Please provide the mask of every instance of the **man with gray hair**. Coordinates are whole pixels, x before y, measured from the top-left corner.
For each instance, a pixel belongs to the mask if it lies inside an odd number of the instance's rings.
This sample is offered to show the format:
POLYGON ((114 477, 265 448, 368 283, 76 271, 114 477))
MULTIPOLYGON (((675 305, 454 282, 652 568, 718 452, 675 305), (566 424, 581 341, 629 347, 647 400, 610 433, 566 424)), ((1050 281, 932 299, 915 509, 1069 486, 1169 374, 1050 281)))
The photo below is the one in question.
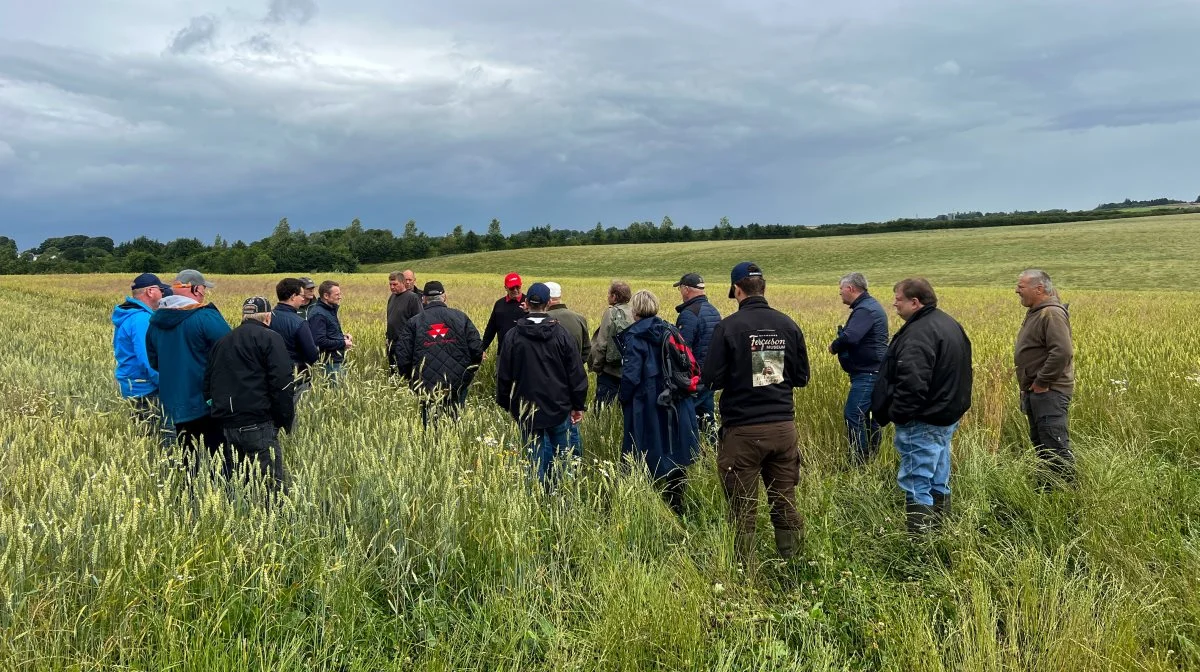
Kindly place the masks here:
POLYGON ((850 388, 844 408, 844 418, 849 445, 851 463, 863 465, 877 453, 880 441, 880 426, 870 415, 871 397, 888 346, 888 320, 886 312, 879 302, 868 293, 866 277, 861 273, 853 272, 842 277, 839 284, 839 292, 842 302, 851 309, 846 324, 838 327, 838 334, 827 350, 838 357, 839 363, 850 379, 850 388))
POLYGON ((1020 274, 1016 287, 1016 292, 1027 311, 1015 342, 1014 363, 1021 396, 1021 407, 1028 420, 1030 439, 1045 468, 1038 488, 1046 490, 1057 481, 1066 484, 1073 482, 1075 475, 1075 460, 1070 448, 1068 429, 1068 408, 1074 390, 1073 347, 1069 313, 1060 301, 1048 273, 1037 269, 1028 269, 1020 274))

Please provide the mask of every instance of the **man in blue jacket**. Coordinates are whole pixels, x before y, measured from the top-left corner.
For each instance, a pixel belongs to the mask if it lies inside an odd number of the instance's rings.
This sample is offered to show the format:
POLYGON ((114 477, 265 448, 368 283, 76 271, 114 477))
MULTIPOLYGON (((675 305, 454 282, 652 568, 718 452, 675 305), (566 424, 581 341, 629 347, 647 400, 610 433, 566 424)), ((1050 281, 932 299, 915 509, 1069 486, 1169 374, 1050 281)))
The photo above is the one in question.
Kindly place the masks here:
POLYGON ((159 382, 158 372, 151 368, 147 355, 146 334, 152 315, 163 298, 172 294, 172 289, 151 273, 142 273, 131 282, 131 292, 120 305, 116 306, 111 317, 114 326, 113 347, 116 364, 114 374, 122 395, 132 406, 132 419, 148 436, 157 437, 161 446, 169 445, 173 441, 174 429, 164 419, 158 394, 159 382))
MULTIPOLYGON (((697 365, 703 369, 713 331, 721 319, 720 313, 707 299, 703 277, 692 272, 684 275, 673 286, 678 288, 683 302, 675 308, 678 314, 676 326, 693 352, 697 365)), ((698 393, 694 403, 700 429, 711 436, 715 429, 714 396, 712 390, 705 389, 698 393)))
POLYGON ((294 401, 298 402, 302 394, 311 387, 311 376, 310 367, 318 361, 319 353, 312 335, 309 323, 299 314, 300 307, 304 305, 304 284, 301 279, 288 277, 282 280, 276 285, 277 304, 272 312, 269 328, 282 336, 284 340, 285 347, 293 363, 297 380, 294 389, 294 401))
POLYGON ((147 355, 150 366, 158 372, 160 395, 168 419, 174 423, 183 449, 184 466, 193 478, 198 472, 198 447, 202 440, 213 459, 219 451, 224 459, 223 474, 228 478, 232 472, 232 454, 225 440, 222 425, 212 418, 203 390, 204 374, 210 352, 215 343, 232 330, 215 305, 207 302, 208 291, 214 287, 199 271, 189 269, 179 272, 172 286, 173 295, 162 301, 150 320, 146 338, 147 355))
POLYGON ((343 296, 339 283, 331 280, 324 280, 318 288, 319 299, 309 309, 308 320, 314 342, 321 355, 325 370, 329 377, 331 384, 338 385, 341 381, 345 356, 345 351, 353 347, 352 335, 343 332, 339 316, 339 311, 343 296))
POLYGON ((841 278, 839 288, 842 302, 850 308, 850 314, 845 325, 838 328, 838 336, 828 347, 829 353, 837 355, 840 365, 850 378, 850 388, 844 409, 844 416, 850 450, 851 463, 863 465, 877 453, 880 441, 880 427, 870 414, 871 397, 888 345, 888 320, 886 312, 879 302, 868 293, 866 277, 855 271, 841 278))

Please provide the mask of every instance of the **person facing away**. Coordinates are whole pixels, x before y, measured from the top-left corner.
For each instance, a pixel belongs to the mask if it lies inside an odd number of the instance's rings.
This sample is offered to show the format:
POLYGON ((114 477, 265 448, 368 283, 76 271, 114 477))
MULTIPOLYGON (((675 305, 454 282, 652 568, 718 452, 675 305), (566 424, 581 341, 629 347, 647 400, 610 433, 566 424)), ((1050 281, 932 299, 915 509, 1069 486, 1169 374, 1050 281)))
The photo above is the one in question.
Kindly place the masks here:
POLYGON ((589 358, 589 368, 596 373, 596 389, 594 403, 597 408, 617 400, 618 396, 622 369, 622 355, 619 344, 615 342, 615 336, 627 328, 633 321, 629 304, 632 294, 630 286, 624 281, 614 280, 610 285, 607 296, 608 307, 603 314, 600 324, 592 337, 589 358))
POLYGON ((498 343, 497 350, 501 349, 505 337, 526 314, 526 296, 521 292, 522 280, 518 273, 510 273, 505 276, 503 283, 506 294, 495 302, 482 338, 482 346, 486 352, 494 340, 498 343))
POLYGON ((662 393, 668 388, 664 377, 663 345, 672 327, 658 316, 659 300, 650 291, 640 290, 631 297, 630 305, 634 319, 633 325, 615 337, 622 341, 624 355, 619 392, 624 428, 621 453, 637 455, 646 466, 651 477, 663 490, 663 498, 676 515, 682 515, 687 473, 685 469, 696 460, 699 450, 699 430, 694 397, 688 396, 676 399, 662 393))
POLYGON ((215 287, 198 270, 186 269, 177 275, 172 285, 173 295, 162 300, 151 318, 146 337, 147 355, 150 366, 158 372, 160 395, 167 418, 174 424, 179 442, 183 449, 183 463, 190 478, 198 474, 201 441, 207 449, 210 457, 223 459, 222 474, 229 477, 232 467, 232 456, 219 423, 213 419, 203 389, 204 372, 213 345, 232 330, 216 306, 208 301, 208 292, 215 287))
POLYGON ((338 312, 344 296, 340 284, 332 280, 324 280, 318 288, 319 298, 309 311, 308 321, 314 341, 321 356, 325 371, 334 385, 341 381, 345 356, 345 352, 353 347, 352 335, 343 332, 338 312))
POLYGON ((838 328, 838 334, 828 347, 829 352, 837 356, 840 366, 849 376, 850 388, 844 407, 844 418, 851 462, 862 466, 877 453, 880 441, 880 427, 870 415, 871 397, 888 344, 888 320, 886 312, 876 299, 868 293, 867 279, 862 273, 854 272, 842 277, 839 283, 839 294, 842 302, 851 309, 846 323, 838 328))
POLYGON ((588 382, 574 340, 557 321, 548 315, 549 289, 544 283, 536 283, 530 287, 527 297, 529 312, 506 337, 501 349, 497 371, 496 401, 517 422, 537 480, 548 489, 552 486, 569 446, 569 425, 582 421, 587 399, 588 382))
MULTIPOLYGON (((721 315, 708 299, 703 277, 695 273, 686 273, 673 286, 679 289, 682 303, 675 307, 677 314, 676 325, 694 354, 697 363, 702 369, 706 358, 713 331, 721 319, 721 315)), ((701 431, 711 434, 715 427, 714 394, 712 390, 701 390, 696 397, 695 408, 701 431)))
MULTIPOLYGON (((588 331, 588 325, 586 317, 575 311, 569 309, 562 299, 562 289, 560 284, 556 282, 544 282, 550 293, 550 300, 548 308, 548 314, 559 322, 569 333, 578 347, 582 364, 586 367, 590 351, 590 339, 588 331)), ((583 453, 580 426, 576 423, 572 423, 569 428, 569 441, 572 454, 581 457, 583 453)))
POLYGON ((393 357, 395 344, 406 324, 410 318, 422 311, 423 305, 422 296, 414 289, 415 281, 415 274, 410 270, 393 272, 389 274, 389 295, 386 310, 385 346, 390 366, 394 368, 395 364, 393 357))
POLYGON ((297 382, 294 388, 294 397, 298 401, 303 392, 311 387, 311 376, 310 367, 318 361, 320 354, 314 341, 309 323, 299 315, 299 308, 304 304, 303 289, 303 282, 296 278, 284 278, 276 285, 276 294, 278 302, 271 314, 271 320, 267 323, 270 329, 280 335, 293 365, 297 382))
POLYGON ((723 390, 719 405, 721 416, 717 460, 719 474, 735 531, 735 553, 740 562, 749 566, 754 551, 759 478, 765 486, 778 554, 787 561, 801 551, 805 520, 797 509, 795 491, 799 481, 801 459, 794 416, 793 390, 807 385, 810 373, 808 355, 803 332, 791 318, 770 306, 765 296, 766 282, 762 269, 753 262, 741 262, 732 269, 729 297, 738 301, 737 311, 723 319, 714 330, 700 382, 709 389, 723 390))
POLYGON ((270 302, 264 297, 251 297, 243 303, 241 324, 215 344, 206 365, 203 388, 206 399, 210 400, 212 417, 221 424, 226 441, 232 446, 237 466, 266 478, 267 491, 272 494, 286 487, 286 471, 279 436, 281 430, 291 432, 295 423, 293 363, 282 336, 271 329, 272 315, 270 302))
POLYGON ((146 435, 157 440, 161 448, 169 445, 174 439, 174 427, 166 422, 159 398, 159 374, 150 365, 147 353, 146 337, 151 317, 163 298, 172 294, 172 289, 151 273, 143 273, 132 280, 130 294, 114 308, 111 318, 114 327, 113 348, 116 363, 114 374, 121 395, 130 404, 131 420, 146 435))
POLYGON ((483 357, 482 343, 476 326, 464 312, 447 305, 447 292, 440 281, 428 281, 423 288, 424 308, 408 320, 394 345, 393 359, 396 363, 398 375, 410 381, 412 389, 421 396, 422 425, 427 425, 432 410, 448 410, 453 418, 464 404, 471 383, 483 357))
POLYGON ((872 398, 872 413, 881 426, 895 422, 894 444, 900 457, 897 481, 906 498, 905 517, 909 534, 918 535, 940 526, 951 512, 951 441, 961 418, 970 409, 973 377, 971 342, 960 324, 939 308, 937 296, 929 282, 923 278, 908 278, 895 284, 893 307, 905 323, 891 339, 872 398))
POLYGON ((1020 392, 1021 409, 1028 422, 1030 440, 1042 465, 1038 487, 1044 491, 1060 484, 1069 485, 1075 481, 1075 457, 1071 450, 1068 426, 1068 412, 1075 385, 1073 361, 1074 355, 1070 318, 1066 307, 1060 302, 1054 285, 1047 273, 1038 269, 1026 269, 1018 278, 1016 290, 1022 304, 1027 310, 1014 346, 1014 364, 1020 392))

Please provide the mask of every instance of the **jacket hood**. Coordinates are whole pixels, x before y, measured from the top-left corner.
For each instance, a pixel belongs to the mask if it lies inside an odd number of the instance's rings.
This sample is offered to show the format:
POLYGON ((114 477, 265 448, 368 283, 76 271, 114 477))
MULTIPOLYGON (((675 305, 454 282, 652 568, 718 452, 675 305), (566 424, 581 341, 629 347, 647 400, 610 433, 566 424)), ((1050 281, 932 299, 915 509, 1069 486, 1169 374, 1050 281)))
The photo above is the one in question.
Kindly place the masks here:
POLYGON ((669 325, 658 316, 653 316, 638 320, 630 325, 621 336, 624 335, 626 340, 634 338, 645 340, 654 343, 660 342, 669 329, 669 325))
POLYGON ((1045 301, 1028 309, 1027 314, 1032 314, 1049 307, 1057 307, 1063 309, 1065 313, 1067 311, 1067 307, 1056 298, 1050 298, 1045 301))
POLYGON ((527 338, 540 341, 549 341, 558 327, 560 322, 544 313, 533 313, 518 320, 514 328, 527 338))
POLYGON ((175 308, 165 307, 153 313, 150 324, 155 327, 166 330, 172 330, 202 311, 210 310, 218 311, 214 304, 207 304, 201 305, 194 302, 186 306, 175 308))
POLYGON ((126 320, 135 315, 143 312, 151 316, 155 312, 146 305, 139 301, 130 297, 126 297, 125 301, 121 304, 115 307, 111 319, 114 326, 119 328, 126 320))

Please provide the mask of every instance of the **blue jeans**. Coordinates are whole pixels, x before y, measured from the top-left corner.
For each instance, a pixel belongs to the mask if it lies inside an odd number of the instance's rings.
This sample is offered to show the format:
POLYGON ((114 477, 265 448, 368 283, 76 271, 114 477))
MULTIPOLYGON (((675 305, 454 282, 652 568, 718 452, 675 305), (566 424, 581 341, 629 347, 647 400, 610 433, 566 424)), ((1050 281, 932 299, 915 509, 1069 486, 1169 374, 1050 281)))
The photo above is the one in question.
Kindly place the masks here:
POLYGON ((595 393, 593 401, 593 409, 598 410, 601 406, 618 401, 620 382, 620 377, 610 375, 603 373, 598 373, 596 379, 596 384, 595 393))
POLYGON ((713 390, 707 390, 696 395, 695 407, 699 428, 702 435, 708 433, 715 437, 716 427, 714 396, 713 390))
POLYGON ((898 485, 905 493, 907 502, 929 506, 933 504, 933 493, 944 495, 951 492, 948 482, 950 475, 950 457, 951 439, 959 423, 948 426, 937 426, 917 421, 911 421, 895 427, 895 446, 900 456, 900 464, 897 479, 898 485))
POLYGON ((579 424, 573 423, 568 418, 568 446, 573 457, 581 459, 583 455, 579 424))
POLYGON ((331 386, 336 386, 343 382, 344 372, 343 363, 330 361, 324 363, 324 369, 329 379, 331 386))
POLYGON ((855 464, 864 464, 878 452, 881 428, 870 415, 871 398, 877 377, 877 373, 859 373, 850 375, 850 388, 844 408, 844 416, 847 436, 850 449, 850 461, 855 464))
POLYGON ((555 472, 561 467, 559 457, 569 457, 570 448, 569 429, 571 423, 569 418, 560 424, 542 430, 532 430, 522 427, 521 431, 523 443, 530 458, 531 469, 536 475, 538 482, 548 489, 557 479, 555 472))

